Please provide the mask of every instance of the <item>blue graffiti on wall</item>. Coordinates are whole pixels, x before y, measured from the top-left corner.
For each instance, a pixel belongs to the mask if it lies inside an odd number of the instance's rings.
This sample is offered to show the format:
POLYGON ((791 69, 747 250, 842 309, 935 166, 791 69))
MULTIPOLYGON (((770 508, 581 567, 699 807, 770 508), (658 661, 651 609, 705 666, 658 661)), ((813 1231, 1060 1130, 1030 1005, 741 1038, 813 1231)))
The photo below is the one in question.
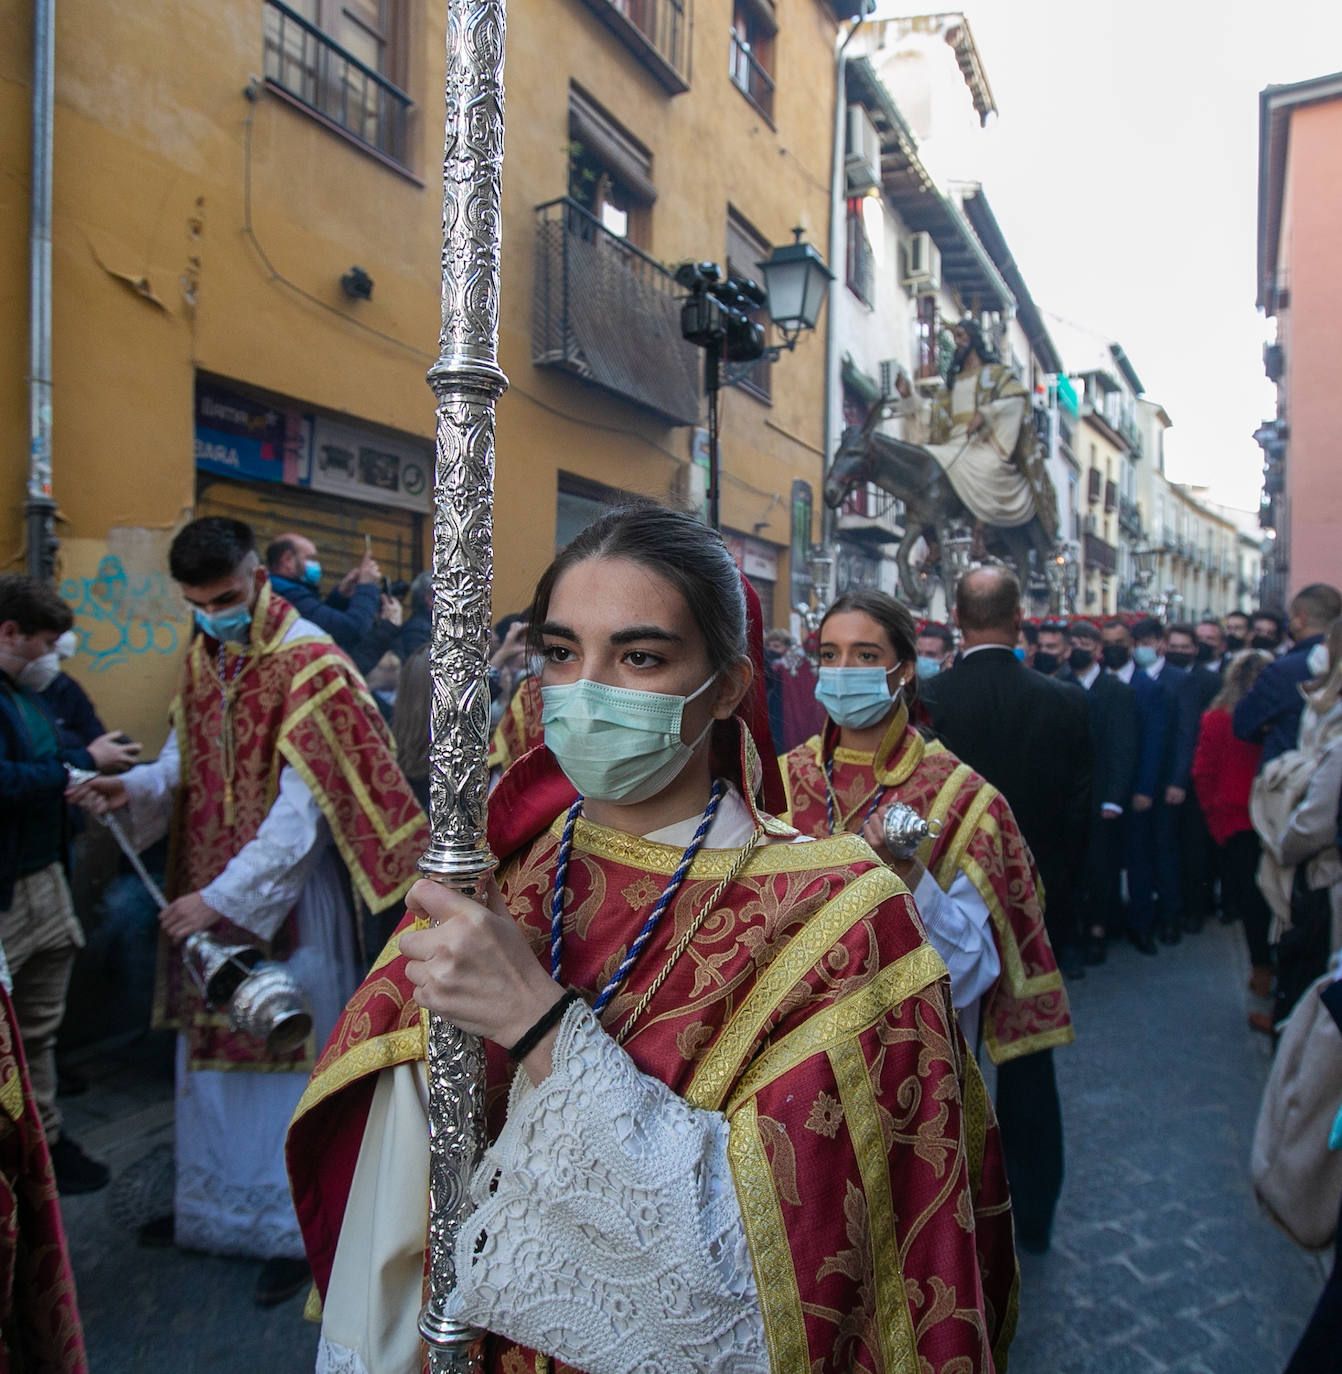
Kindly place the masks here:
POLYGON ((160 572, 129 577, 119 556, 109 554, 100 561, 96 576, 84 579, 68 579, 62 583, 61 594, 75 613, 80 652, 89 655, 93 672, 103 672, 134 657, 151 654, 172 655, 179 646, 180 606, 167 579, 160 572))

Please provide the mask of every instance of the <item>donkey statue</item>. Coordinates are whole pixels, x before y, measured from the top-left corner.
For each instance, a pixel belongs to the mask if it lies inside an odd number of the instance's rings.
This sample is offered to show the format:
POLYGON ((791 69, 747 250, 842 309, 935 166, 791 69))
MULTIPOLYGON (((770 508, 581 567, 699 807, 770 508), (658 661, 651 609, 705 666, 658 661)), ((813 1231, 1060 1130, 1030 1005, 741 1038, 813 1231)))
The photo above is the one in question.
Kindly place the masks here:
POLYGON ((886 397, 872 406, 862 425, 845 428, 823 489, 825 504, 837 510, 857 484, 871 482, 904 503, 904 531, 895 556, 900 587, 907 604, 924 610, 931 601, 933 581, 913 568, 909 557, 920 536, 941 549, 941 579, 948 604, 954 600, 954 582, 968 566, 988 562, 1010 565, 1025 587, 1033 574, 1047 575, 1057 556, 1054 539, 1058 523, 1056 497, 1042 462, 1036 459, 1030 474, 1038 512, 1027 524, 1015 527, 989 526, 974 530, 966 567, 950 568, 947 551, 966 542, 953 536, 975 522, 933 454, 924 447, 877 432, 877 427, 891 409, 895 399, 886 397))

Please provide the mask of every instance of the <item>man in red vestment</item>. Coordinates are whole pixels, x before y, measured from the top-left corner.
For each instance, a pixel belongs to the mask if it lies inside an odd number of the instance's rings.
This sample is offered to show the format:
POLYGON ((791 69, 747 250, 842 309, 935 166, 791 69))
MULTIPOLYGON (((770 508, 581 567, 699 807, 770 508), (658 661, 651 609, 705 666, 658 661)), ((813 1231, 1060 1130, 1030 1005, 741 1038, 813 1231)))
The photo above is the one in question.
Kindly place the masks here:
POLYGON ((329 637, 274 594, 257 557, 252 531, 241 522, 210 516, 187 525, 173 541, 169 563, 200 628, 186 659, 168 739, 157 761, 89 787, 103 807, 124 807, 135 842, 142 847, 172 831, 154 1024, 178 1030, 175 1215, 149 1223, 141 1240, 264 1259, 255 1295, 261 1306, 281 1301, 306 1284, 307 1268, 284 1174, 283 1135, 320 1041, 329 1033, 361 970, 351 888, 375 914, 398 900, 409 887, 428 839, 427 822, 395 760, 387 731, 359 673, 329 637), (316 1039, 280 1060, 260 1042, 232 1031, 225 1016, 207 1006, 186 974, 177 948, 192 932, 209 930, 222 944, 256 944, 287 963, 311 1001, 316 1039))

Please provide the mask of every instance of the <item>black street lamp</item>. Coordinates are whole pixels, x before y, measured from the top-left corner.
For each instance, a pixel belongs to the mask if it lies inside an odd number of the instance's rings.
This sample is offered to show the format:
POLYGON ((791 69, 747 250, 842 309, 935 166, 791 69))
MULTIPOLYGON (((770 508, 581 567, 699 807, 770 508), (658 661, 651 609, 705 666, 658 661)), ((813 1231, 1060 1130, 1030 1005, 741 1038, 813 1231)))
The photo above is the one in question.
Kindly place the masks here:
POLYGON ((773 249, 769 258, 757 264, 765 278, 765 287, 735 274, 724 274, 717 264, 709 262, 684 262, 675 272, 676 280, 690 292, 682 307, 681 324, 683 337, 705 350, 704 384, 708 399, 709 472, 708 519, 711 528, 720 529, 720 480, 718 394, 723 384, 736 382, 759 360, 778 361, 783 351, 792 351, 802 333, 814 330, 833 275, 812 245, 802 242, 803 228, 794 228, 795 242, 773 249), (762 307, 783 336, 782 345, 765 346, 763 326, 751 316, 762 307), (734 363, 738 368, 724 370, 724 364, 734 363))
MULTIPOLYGON (((801 333, 815 329, 833 275, 813 246, 802 241, 803 227, 793 227, 794 243, 774 248, 769 258, 756 264, 763 273, 768 312, 773 323, 784 336, 784 347, 791 351, 801 333)), ((775 361, 781 353, 782 348, 776 347, 767 351, 775 361)))

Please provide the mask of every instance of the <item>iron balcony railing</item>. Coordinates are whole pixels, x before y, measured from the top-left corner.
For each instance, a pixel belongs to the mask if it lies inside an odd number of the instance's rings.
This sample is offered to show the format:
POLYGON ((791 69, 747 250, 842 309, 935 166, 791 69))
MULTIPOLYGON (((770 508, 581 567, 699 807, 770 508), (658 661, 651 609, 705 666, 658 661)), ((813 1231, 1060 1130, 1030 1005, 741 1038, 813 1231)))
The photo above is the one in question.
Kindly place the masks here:
POLYGON ((606 228, 576 201, 566 197, 538 206, 532 329, 532 362, 564 370, 657 413, 674 425, 696 425, 700 413, 699 351, 682 337, 680 326, 682 289, 658 262, 606 228))
POLYGON ((266 81, 361 144, 402 165, 408 154, 408 114, 414 105, 409 96, 389 80, 346 51, 311 22, 278 0, 264 0, 263 25, 264 44, 263 69, 266 81))
POLYGON ((1139 505, 1131 498, 1121 497, 1119 501, 1119 527, 1126 533, 1139 537, 1141 533, 1141 517, 1139 505))
POLYGON ((1084 562, 1087 567, 1097 569, 1104 574, 1112 574, 1117 571, 1118 553, 1116 547, 1094 534, 1087 532, 1084 537, 1084 562))
POLYGON ((689 90, 688 44, 683 0, 586 0, 587 5, 648 68, 669 93, 678 94, 689 90))
POLYGON ((774 88, 773 78, 757 59, 735 29, 731 30, 730 68, 731 79, 737 87, 772 124, 773 118, 774 88))

